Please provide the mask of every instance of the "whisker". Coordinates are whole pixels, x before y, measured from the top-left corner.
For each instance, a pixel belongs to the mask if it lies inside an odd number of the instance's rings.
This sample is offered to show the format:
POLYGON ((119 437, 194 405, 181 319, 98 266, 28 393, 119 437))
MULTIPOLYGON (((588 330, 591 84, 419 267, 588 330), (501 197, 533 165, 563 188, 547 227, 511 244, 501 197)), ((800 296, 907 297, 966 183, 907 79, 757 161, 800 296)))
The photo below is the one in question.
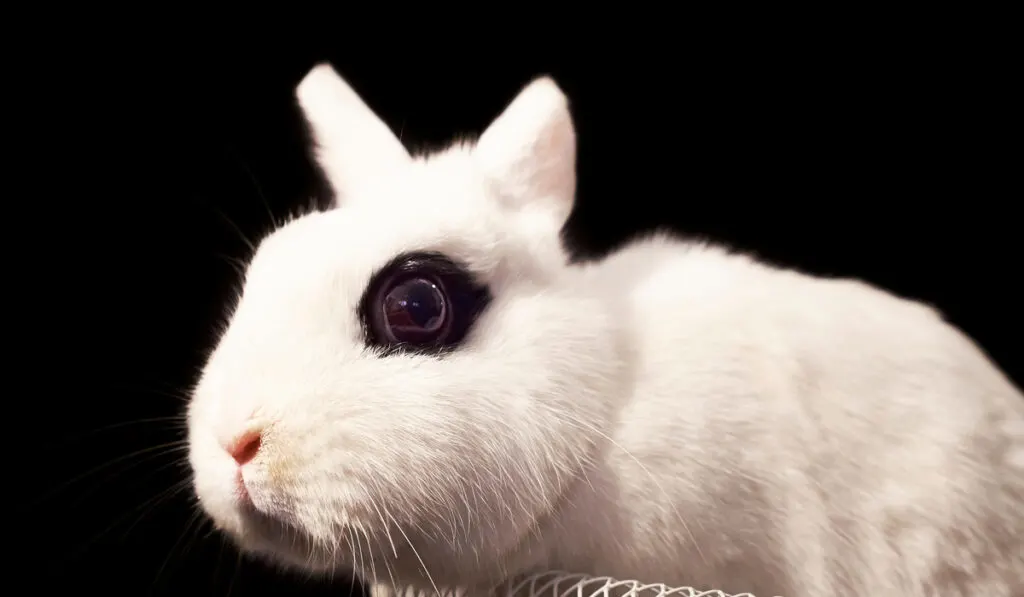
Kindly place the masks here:
POLYGON ((402 534, 427 577, 435 593, 440 595, 440 592, 422 558, 411 541, 408 537, 405 532, 390 513, 385 506, 384 508, 384 512, 395 524, 398 531, 402 534))
POLYGON ((94 435, 134 425, 138 425, 148 423, 178 423, 183 425, 186 419, 184 414, 175 414, 166 416, 152 417, 122 421, 110 424, 65 437, 64 442, 69 443, 82 440, 94 435))
POLYGON ((114 383, 107 387, 119 393, 133 393, 142 396, 159 396, 165 398, 169 398, 179 402, 187 404, 190 400, 190 392, 174 387, 162 388, 144 387, 132 384, 114 383))
POLYGON ((362 540, 357 529, 350 527, 357 547, 359 576, 364 579, 366 578, 366 567, 363 552, 362 540))
POLYGON ((212 585, 217 587, 224 564, 224 554, 226 546, 226 542, 222 540, 220 542, 220 548, 217 552, 217 558, 216 556, 217 563, 214 569, 212 585))
POLYGON ((168 552, 167 556, 158 570, 154 578, 153 588, 155 588, 163 574, 175 551, 192 528, 196 521, 201 519, 202 513, 196 510, 188 520, 179 537, 172 546, 168 552))
MULTIPOLYGON (((243 555, 241 551, 238 551, 235 559, 235 563, 233 567, 233 571, 231 575, 225 597, 230 597, 232 591, 237 579, 242 566, 243 555)), ((222 538, 222 546, 227 544, 227 540, 222 538)))
POLYGON ((229 227, 237 234, 239 239, 245 244, 253 255, 256 251, 256 245, 243 231, 235 222, 228 218, 226 214, 214 205, 210 203, 203 203, 204 206, 214 212, 229 227))
MULTIPOLYGON (((352 539, 352 529, 346 525, 344 534, 348 549, 348 554, 354 554, 355 550, 352 539)), ((350 586, 349 593, 354 595, 355 591, 356 575, 353 571, 350 580, 350 586)))
POLYGON ((368 557, 369 555, 371 575, 375 584, 378 582, 377 572, 376 572, 374 556, 374 549, 371 544, 372 542, 370 537, 361 523, 358 526, 358 530, 362 533, 366 541, 368 557))
MULTIPOLYGON (((162 503, 178 494, 188 487, 186 481, 182 481, 160 491, 155 495, 145 500, 134 508, 123 514, 97 533, 90 539, 82 543, 71 553, 67 557, 69 561, 79 557, 87 550, 109 534, 118 526, 131 516, 140 510, 144 510, 140 519, 151 513, 162 503)), ((139 520, 135 520, 124 532, 122 536, 126 537, 139 520)))
MULTIPOLYGON (((396 582, 385 550, 380 550, 381 556, 392 587, 396 587, 396 582)), ((379 535, 375 534, 374 538, 375 538, 378 549, 381 547, 379 535)), ((386 529, 388 524, 384 523, 387 535, 390 542, 390 531, 386 529)), ((375 584, 380 581, 375 580, 375 584)), ((381 516, 382 523, 384 522, 382 517, 381 516)), ((394 547, 392 544, 392 548, 394 551, 394 547)), ((395 556, 397 560, 397 554, 395 556)), ((374 506, 375 510, 376 506, 374 506)), ((372 505, 372 498, 371 503, 372 505)))
MULTIPOLYGON (((191 489, 192 478, 186 478, 173 483, 170 491, 166 491, 161 499, 157 500, 150 508, 135 519, 124 531, 123 536, 127 536, 136 525, 144 519, 146 515, 152 512, 158 505, 179 495, 182 491, 191 489)), ((154 472, 175 464, 173 462, 164 465, 152 472, 154 472)), ((139 510, 138 506, 129 513, 139 510)))
POLYGON ((180 553, 181 558, 187 557, 191 551, 195 549, 199 542, 205 539, 209 534, 200 535, 200 532, 204 526, 210 521, 200 512, 196 512, 201 515, 197 519, 199 524, 195 526, 191 532, 190 531, 191 538, 185 541, 185 546, 180 553))
POLYGON ((377 513, 384 527, 385 533, 391 548, 394 557, 397 559, 398 555, 393 539, 390 532, 390 526, 384 518, 375 501, 372 498, 369 500, 371 505, 377 513))
POLYGON ((218 252, 214 254, 229 264, 240 279, 244 279, 248 264, 241 259, 218 252))
POLYGON ((278 223, 271 208, 267 197, 257 178, 242 157, 227 143, 222 143, 227 152, 237 163, 247 175, 267 212, 271 226, 275 228, 278 227, 278 223))
POLYGON ((145 457, 127 467, 129 469, 153 458, 180 451, 187 450, 188 446, 184 439, 175 441, 159 444, 116 457, 75 476, 47 492, 36 500, 36 505, 51 499, 57 494, 67 490, 73 485, 114 465, 129 459, 141 456, 145 457))

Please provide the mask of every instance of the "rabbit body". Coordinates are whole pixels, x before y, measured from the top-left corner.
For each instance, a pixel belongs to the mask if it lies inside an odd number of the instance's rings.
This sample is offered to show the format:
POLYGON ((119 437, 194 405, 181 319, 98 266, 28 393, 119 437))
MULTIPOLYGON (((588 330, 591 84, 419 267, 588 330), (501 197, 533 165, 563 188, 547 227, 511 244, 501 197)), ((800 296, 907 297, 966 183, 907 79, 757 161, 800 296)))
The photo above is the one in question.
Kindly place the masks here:
POLYGON ((767 595, 817 596, 860 595, 1023 595, 1024 581, 1024 396, 967 337, 927 306, 899 298, 858 281, 817 278, 776 268, 712 247, 656 237, 633 244, 571 276, 579 292, 597 292, 623 327, 619 352, 629 387, 614 398, 596 465, 567 497, 526 553, 544 552, 540 565, 615 577, 767 595))
POLYGON ((189 411, 190 458, 201 507, 243 548, 272 562, 315 573, 356 573, 383 595, 393 586, 464 587, 484 595, 499 581, 552 569, 629 579, 789 597, 979 595, 1024 596, 1024 395, 973 343, 932 309, 853 280, 824 279, 773 266, 711 245, 651 234, 597 261, 571 265, 558 237, 575 194, 575 135, 564 95, 549 78, 531 82, 476 142, 413 158, 332 69, 321 64, 305 78, 296 91, 315 141, 317 160, 338 197, 338 208, 301 217, 268 235, 251 263, 242 295, 196 387, 189 411), (427 303, 423 288, 448 289, 433 318, 413 321, 427 303), (237 445, 258 436, 258 450, 241 459, 237 445))

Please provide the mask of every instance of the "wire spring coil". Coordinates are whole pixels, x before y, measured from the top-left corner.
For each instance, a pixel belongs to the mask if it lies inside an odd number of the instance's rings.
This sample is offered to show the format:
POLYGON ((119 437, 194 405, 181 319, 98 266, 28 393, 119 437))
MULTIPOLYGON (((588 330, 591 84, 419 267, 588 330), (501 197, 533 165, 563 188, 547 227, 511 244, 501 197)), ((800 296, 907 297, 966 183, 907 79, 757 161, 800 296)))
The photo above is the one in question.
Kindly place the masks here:
MULTIPOLYGON (((619 580, 608 577, 599 577, 561 572, 546 572, 502 585, 496 590, 488 594, 492 597, 756 597, 750 593, 730 594, 717 590, 699 590, 688 587, 672 587, 658 583, 650 584, 632 580, 619 580)), ((464 589, 441 589, 439 594, 433 591, 407 587, 398 589, 389 594, 395 597, 482 597, 478 595, 472 595, 464 589)), ((374 597, 383 596, 385 593, 374 593, 374 597)))

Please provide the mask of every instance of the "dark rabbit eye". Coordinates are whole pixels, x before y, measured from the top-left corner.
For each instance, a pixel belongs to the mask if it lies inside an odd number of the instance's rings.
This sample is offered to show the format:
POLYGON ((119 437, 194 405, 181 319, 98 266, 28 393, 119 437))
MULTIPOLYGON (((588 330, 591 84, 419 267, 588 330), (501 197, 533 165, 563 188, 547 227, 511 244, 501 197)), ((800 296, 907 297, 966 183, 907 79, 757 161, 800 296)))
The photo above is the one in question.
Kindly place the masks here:
POLYGON ((438 354, 458 346, 467 335, 475 321, 492 299, 487 287, 477 282, 469 271, 442 255, 434 253, 417 253, 400 256, 377 272, 372 278, 363 296, 359 309, 367 344, 383 350, 384 355, 396 352, 416 352, 438 354))
POLYGON ((449 327, 450 319, 447 295, 439 283, 429 279, 417 277, 400 281, 392 286, 385 293, 381 302, 381 327, 390 341, 397 343, 433 343, 442 339, 449 327))

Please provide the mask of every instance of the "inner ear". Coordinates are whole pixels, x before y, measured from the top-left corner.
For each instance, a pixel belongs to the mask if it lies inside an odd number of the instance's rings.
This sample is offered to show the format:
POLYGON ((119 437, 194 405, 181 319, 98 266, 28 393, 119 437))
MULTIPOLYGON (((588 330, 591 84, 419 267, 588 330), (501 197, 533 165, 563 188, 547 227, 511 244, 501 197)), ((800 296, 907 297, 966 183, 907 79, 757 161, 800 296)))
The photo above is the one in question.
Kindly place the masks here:
POLYGON ((337 198, 347 199, 358 194, 358 189, 373 179, 408 163, 411 159, 409 153, 394 133, 365 103, 354 90, 329 64, 321 63, 312 68, 296 88, 296 96, 307 124, 312 141, 315 160, 337 198))
POLYGON ((563 225, 572 209, 576 184, 576 136, 566 96, 550 77, 541 77, 528 84, 482 134, 474 149, 474 157, 483 174, 495 186, 504 202, 514 209, 538 209, 558 220, 558 226, 563 225))

